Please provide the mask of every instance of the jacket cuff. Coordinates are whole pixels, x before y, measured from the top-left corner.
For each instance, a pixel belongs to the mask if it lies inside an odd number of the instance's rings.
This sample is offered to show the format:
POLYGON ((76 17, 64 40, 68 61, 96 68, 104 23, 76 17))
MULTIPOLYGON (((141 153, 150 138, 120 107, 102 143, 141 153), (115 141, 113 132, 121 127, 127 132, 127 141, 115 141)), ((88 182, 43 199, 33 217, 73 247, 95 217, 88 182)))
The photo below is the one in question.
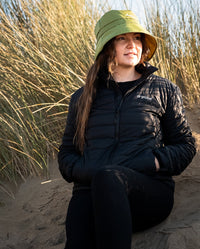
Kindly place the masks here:
POLYGON ((166 175, 170 175, 172 174, 171 163, 168 156, 167 157, 166 149, 164 152, 160 147, 159 149, 155 149, 153 152, 156 158, 158 159, 160 166, 159 172, 164 174, 166 175))
POLYGON ((143 173, 145 174, 152 175, 156 173, 155 156, 151 150, 149 151, 145 151, 135 158, 133 160, 133 164, 131 168, 138 171, 143 173))

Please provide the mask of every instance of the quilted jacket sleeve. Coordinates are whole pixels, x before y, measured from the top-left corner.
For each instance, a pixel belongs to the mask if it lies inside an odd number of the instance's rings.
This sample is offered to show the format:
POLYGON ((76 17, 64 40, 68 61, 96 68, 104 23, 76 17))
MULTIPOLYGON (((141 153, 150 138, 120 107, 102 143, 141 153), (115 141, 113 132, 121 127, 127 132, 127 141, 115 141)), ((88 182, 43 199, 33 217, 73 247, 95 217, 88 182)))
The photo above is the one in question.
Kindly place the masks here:
POLYGON ((76 104, 79 97, 82 91, 82 88, 75 92, 72 96, 69 105, 69 106, 66 125, 63 137, 61 146, 59 148, 58 159, 59 169, 61 174, 66 181, 70 182, 74 181, 79 182, 85 182, 87 179, 87 172, 84 171, 83 162, 83 157, 76 148, 76 147, 73 142, 74 134, 75 136, 76 124, 76 104))
POLYGON ((66 125, 63 137, 61 146, 59 148, 58 159, 59 169, 61 174, 66 181, 71 182, 75 182, 84 184, 88 184, 90 183, 92 178, 95 173, 94 168, 85 168, 84 165, 84 158, 79 152, 73 142, 74 134, 75 136, 76 124, 76 103, 79 97, 82 90, 82 88, 76 92, 72 96, 69 106, 68 114, 67 119, 66 125))
POLYGON ((163 130, 164 138, 164 146, 154 150, 154 154, 159 161, 160 165, 160 173, 167 175, 178 175, 189 165, 193 158, 196 152, 195 144, 195 140, 192 135, 191 131, 188 125, 185 115, 184 107, 183 106, 181 93, 179 88, 175 85, 171 84, 167 92, 167 103, 165 113, 162 118, 161 122, 163 130))
POLYGON ((75 145, 73 143, 73 139, 75 132, 75 122, 76 114, 75 107, 76 99, 75 95, 72 95, 69 106, 67 120, 65 129, 63 137, 61 146, 59 147, 58 160, 59 165, 59 169, 63 177, 66 181, 71 182, 73 181, 72 176, 72 171, 75 164, 80 164, 81 162, 81 158, 80 154, 76 151, 75 145))

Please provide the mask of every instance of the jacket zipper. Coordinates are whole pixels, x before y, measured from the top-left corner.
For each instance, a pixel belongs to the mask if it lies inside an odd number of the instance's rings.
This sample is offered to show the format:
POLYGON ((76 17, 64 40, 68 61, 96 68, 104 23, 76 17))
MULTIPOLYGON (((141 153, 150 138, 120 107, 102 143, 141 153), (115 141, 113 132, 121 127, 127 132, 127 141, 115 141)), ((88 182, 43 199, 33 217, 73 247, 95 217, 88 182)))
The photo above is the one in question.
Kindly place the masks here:
POLYGON ((118 144, 119 138, 119 129, 120 119, 119 121, 120 117, 120 111, 122 104, 124 101, 124 96, 123 96, 119 103, 119 104, 115 112, 115 120, 116 124, 115 139, 118 144))
POLYGON ((121 107, 127 95, 134 91, 135 91, 135 89, 143 83, 145 79, 141 79, 143 80, 140 82, 141 83, 132 88, 127 91, 122 97, 116 109, 115 114, 116 129, 115 134, 115 139, 118 144, 119 138, 119 131, 120 117, 120 113, 121 107))
POLYGON ((145 80, 145 78, 141 80, 140 84, 139 84, 127 91, 124 95, 125 96, 122 96, 121 100, 120 100, 115 112, 115 123, 116 127, 115 132, 115 142, 113 150, 111 154, 111 164, 112 162, 113 156, 115 149, 118 145, 119 139, 119 135, 120 113, 121 108, 124 101, 128 94, 129 94, 134 91, 137 87, 141 86, 141 85, 145 80))

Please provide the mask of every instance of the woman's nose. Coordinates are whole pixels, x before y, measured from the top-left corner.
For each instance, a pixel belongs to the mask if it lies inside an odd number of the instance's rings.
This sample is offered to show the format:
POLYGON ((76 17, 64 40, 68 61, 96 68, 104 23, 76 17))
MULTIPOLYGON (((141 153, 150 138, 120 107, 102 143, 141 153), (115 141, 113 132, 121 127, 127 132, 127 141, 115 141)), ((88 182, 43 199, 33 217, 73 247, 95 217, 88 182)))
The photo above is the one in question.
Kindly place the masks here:
POLYGON ((127 46, 130 47, 135 47, 135 44, 133 40, 131 39, 129 39, 128 42, 127 46))

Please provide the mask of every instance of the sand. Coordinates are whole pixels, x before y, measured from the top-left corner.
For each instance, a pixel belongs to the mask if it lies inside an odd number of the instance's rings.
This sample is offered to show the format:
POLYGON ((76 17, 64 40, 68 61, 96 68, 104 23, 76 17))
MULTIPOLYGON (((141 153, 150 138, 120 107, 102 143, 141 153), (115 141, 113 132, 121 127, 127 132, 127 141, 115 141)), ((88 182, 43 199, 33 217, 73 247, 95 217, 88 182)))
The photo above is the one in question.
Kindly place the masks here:
MULTIPOLYGON (((22 183, 14 191, 13 197, 11 197, 0 190, 0 249, 63 249, 65 241, 65 219, 67 208, 71 195, 72 185, 64 181, 59 173, 56 160, 52 160, 49 166, 50 170, 49 178, 44 179, 38 178, 27 179, 26 182, 22 183)), ((200 249, 200 153, 200 107, 196 107, 187 111, 187 117, 197 141, 198 152, 190 166, 179 176, 174 178, 176 182, 175 198, 175 202, 173 210, 170 216, 162 223, 148 230, 133 235, 132 244, 132 249, 200 249)))

